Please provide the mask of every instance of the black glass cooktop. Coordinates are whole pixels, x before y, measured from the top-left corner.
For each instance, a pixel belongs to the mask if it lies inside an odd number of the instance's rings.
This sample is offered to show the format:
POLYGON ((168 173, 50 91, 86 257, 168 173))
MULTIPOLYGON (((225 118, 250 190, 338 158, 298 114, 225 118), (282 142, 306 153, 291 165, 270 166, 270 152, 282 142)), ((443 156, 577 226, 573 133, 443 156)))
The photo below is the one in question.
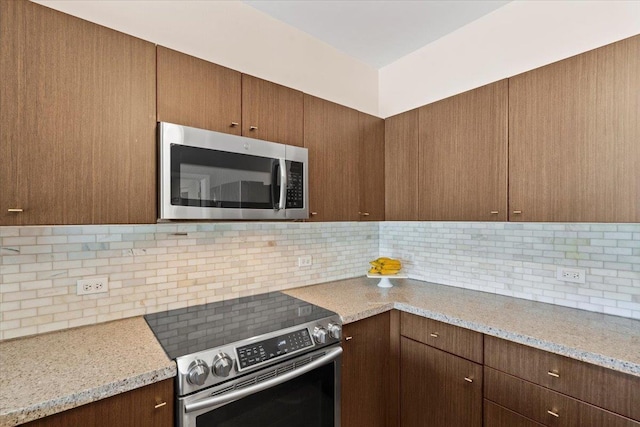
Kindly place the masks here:
POLYGON ((167 354, 171 359, 233 343, 245 339, 331 316, 336 313, 279 292, 257 295, 157 313, 149 314, 144 317, 167 354))

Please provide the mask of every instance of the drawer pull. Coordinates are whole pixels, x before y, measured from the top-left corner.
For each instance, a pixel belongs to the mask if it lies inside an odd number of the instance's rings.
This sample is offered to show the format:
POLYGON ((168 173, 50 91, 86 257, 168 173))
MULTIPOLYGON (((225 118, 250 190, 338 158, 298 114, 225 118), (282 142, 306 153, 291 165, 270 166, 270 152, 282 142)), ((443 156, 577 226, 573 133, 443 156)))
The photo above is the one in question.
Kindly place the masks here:
POLYGON ((252 131, 258 130, 258 127, 256 126, 251 126, 250 125, 249 130, 252 131))
POLYGON ((21 208, 10 208, 9 207, 8 212, 19 213, 23 212, 23 209, 21 208))
POLYGON ((499 214, 499 211, 491 211, 489 212, 493 215, 495 215, 499 214))
POLYGON ((561 376, 557 373, 552 371, 548 371, 548 375, 554 377, 554 378, 558 378, 561 376))
POLYGON ((547 413, 555 417, 559 417, 559 414, 551 410, 548 410, 547 413))
POLYGON ((237 122, 231 122, 231 126, 230 124, 231 127, 235 127, 239 125, 239 123, 237 122))
POLYGON ((520 210, 515 210, 514 209, 513 214, 522 214, 522 211, 520 210))
POLYGON ((168 404, 167 403, 166 401, 164 402, 162 402, 155 405, 155 409, 161 408, 162 407, 168 404))
POLYGON ((345 339, 345 341, 348 341, 353 339, 353 337, 351 336, 346 336, 345 339))
POLYGON ((431 338, 432 337, 437 338, 439 337, 439 334, 437 333, 430 333, 431 338))
POLYGON ((464 380, 470 383, 473 383, 473 379, 469 378, 470 377, 465 377, 464 380))

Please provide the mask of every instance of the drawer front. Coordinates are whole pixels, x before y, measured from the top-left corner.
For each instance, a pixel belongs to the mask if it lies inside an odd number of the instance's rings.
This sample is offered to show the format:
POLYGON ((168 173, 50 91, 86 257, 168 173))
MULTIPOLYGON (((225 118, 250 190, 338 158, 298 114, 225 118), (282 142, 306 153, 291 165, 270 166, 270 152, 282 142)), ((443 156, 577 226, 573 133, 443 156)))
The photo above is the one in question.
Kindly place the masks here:
POLYGON ((484 401, 484 427, 544 427, 544 425, 536 422, 525 417, 486 399, 484 401))
POLYGON ((629 375, 537 349, 486 335, 485 340, 485 365, 568 395, 633 419, 640 421, 640 377, 629 375))
POLYGON ((556 392, 493 369, 484 367, 484 397, 504 407, 544 425, 558 427, 640 427, 640 423, 556 392))
POLYGON ((442 350, 479 363, 483 363, 483 334, 434 320, 403 312, 401 314, 401 335, 442 350))

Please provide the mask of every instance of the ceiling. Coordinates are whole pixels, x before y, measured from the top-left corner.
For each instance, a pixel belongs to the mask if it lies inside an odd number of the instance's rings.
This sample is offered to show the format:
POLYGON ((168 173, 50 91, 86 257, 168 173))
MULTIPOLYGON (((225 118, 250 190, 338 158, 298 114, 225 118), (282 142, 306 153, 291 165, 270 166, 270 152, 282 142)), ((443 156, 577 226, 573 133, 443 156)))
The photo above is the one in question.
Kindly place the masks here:
POLYGON ((245 0, 244 3, 321 40, 352 57, 360 60, 378 69, 438 39, 510 2, 509 1, 465 0, 415 0, 411 1, 401 0, 334 0, 330 1, 310 0, 245 0))

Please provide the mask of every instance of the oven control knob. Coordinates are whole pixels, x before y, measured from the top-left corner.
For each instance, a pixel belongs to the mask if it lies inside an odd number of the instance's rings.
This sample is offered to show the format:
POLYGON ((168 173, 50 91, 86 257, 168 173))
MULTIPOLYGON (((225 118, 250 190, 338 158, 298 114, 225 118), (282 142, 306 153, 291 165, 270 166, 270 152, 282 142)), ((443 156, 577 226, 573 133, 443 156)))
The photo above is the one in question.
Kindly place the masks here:
POLYGON ((313 332, 312 335, 316 343, 321 344, 325 344, 327 339, 327 334, 328 334, 325 328, 321 327, 316 327, 313 332))
POLYGON ((340 340, 341 338, 341 326, 337 324, 335 324, 329 323, 327 327, 330 336, 335 339, 340 340))
POLYGON ((212 371, 215 376, 222 377, 226 377, 230 374, 233 364, 232 359, 225 353, 220 353, 215 356, 213 360, 212 371))
POLYGON ((207 364, 202 360, 198 359, 190 363, 188 370, 187 380, 190 384, 195 385, 202 385, 204 384, 209 373, 209 368, 207 364))

